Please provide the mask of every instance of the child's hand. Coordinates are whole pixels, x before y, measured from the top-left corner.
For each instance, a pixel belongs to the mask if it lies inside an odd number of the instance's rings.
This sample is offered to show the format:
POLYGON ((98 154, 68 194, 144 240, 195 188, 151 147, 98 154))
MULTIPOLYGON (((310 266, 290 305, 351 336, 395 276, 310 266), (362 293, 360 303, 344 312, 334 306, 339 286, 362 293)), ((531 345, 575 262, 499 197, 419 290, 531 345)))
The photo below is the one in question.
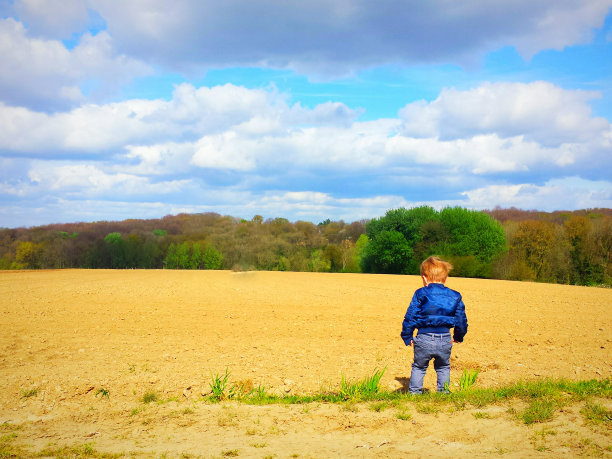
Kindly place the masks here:
POLYGON ((412 338, 408 344, 408 346, 412 346, 413 342, 413 340, 412 338))
POLYGON ((453 339, 453 340, 450 341, 453 343, 462 343, 462 341, 457 341, 453 339))

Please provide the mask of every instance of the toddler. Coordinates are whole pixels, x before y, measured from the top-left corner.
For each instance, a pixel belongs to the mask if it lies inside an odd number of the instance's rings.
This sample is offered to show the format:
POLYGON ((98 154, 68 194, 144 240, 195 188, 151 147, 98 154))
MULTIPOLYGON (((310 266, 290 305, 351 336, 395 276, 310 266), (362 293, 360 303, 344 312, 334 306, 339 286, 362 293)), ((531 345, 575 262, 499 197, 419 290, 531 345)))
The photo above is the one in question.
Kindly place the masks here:
POLYGON ((420 271, 424 287, 416 290, 404 318, 401 336, 407 346, 414 345, 414 359, 409 386, 410 393, 418 394, 422 392, 423 381, 430 359, 434 358, 434 368, 437 374, 437 392, 448 392, 447 385, 450 380, 450 356, 453 343, 458 343, 462 342, 468 327, 464 304, 459 293, 446 287, 444 284, 452 267, 450 263, 444 261, 432 255, 421 264, 420 271), (418 334, 413 336, 414 330, 418 328, 418 334), (453 328, 453 335, 451 340, 450 328, 453 328))

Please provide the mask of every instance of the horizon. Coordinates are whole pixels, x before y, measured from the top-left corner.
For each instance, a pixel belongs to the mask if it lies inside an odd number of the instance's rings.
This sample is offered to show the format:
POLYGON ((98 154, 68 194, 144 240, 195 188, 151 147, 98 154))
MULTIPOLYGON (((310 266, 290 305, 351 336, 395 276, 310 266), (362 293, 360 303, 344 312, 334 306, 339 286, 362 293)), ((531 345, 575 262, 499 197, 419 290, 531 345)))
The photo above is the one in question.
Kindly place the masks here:
MULTIPOLYGON (((260 214, 256 214, 251 218, 247 219, 243 217, 226 214, 222 214, 215 212, 198 212, 196 213, 186 213, 168 214, 160 217, 142 218, 128 218, 120 220, 104 220, 82 221, 58 222, 47 223, 40 225, 27 226, 5 227, 0 226, 0 230, 16 230, 23 229, 28 230, 52 226, 73 225, 107 223, 123 223, 132 220, 140 221, 161 220, 170 217, 177 217, 180 215, 193 215, 214 214, 220 217, 227 217, 247 221, 253 221, 254 217, 257 216, 263 217, 263 223, 277 219, 286 219, 289 223, 294 224, 299 221, 305 221, 317 226, 326 224, 327 219, 331 223, 341 221, 349 225, 356 222, 367 221, 383 217, 384 214, 374 217, 357 220, 352 220, 346 221, 342 219, 332 220, 329 217, 320 221, 303 220, 291 220, 281 216, 273 217, 267 217, 260 214)), ((612 208, 591 208, 568 210, 564 209, 549 211, 545 211, 534 209, 521 209, 514 207, 505 208, 497 207, 493 209, 481 209, 476 211, 487 213, 492 213, 496 211, 515 211, 527 213, 539 213, 550 214, 583 212, 590 213, 600 211, 610 211, 612 214, 612 208)), ((492 218, 496 219, 493 215, 492 218)))
POLYGON ((549 212, 612 207, 612 0, 572 0, 494 4, 480 0, 455 5, 439 1, 393 0, 382 5, 363 1, 322 2, 176 1, 170 10, 164 2, 119 4, 97 0, 36 1, 18 0, 0 3, 0 188, 0 228, 28 228, 53 224, 161 218, 168 215, 212 212, 249 220, 256 215, 277 215, 290 221, 355 221, 376 218, 393 208, 458 206, 475 210, 512 207, 549 212))

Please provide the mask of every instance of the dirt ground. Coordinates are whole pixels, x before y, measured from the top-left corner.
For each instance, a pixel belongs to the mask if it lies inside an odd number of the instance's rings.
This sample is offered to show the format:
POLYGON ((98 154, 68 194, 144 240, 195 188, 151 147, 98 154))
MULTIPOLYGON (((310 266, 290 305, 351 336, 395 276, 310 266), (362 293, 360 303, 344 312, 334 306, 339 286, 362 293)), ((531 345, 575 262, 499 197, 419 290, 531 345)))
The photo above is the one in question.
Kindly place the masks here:
MULTIPOLYGON (((213 404, 201 400, 208 391, 212 374, 230 373, 230 381, 265 386, 268 392, 304 394, 337 388, 342 377, 359 380, 384 367, 383 387, 400 391, 409 379, 413 352, 399 338, 402 320, 414 290, 422 285, 416 276, 311 273, 139 270, 62 270, 29 272, 0 272, 0 448, 19 456, 49 449, 51 457, 66 445, 93 454, 112 453, 161 457, 438 457, 447 455, 525 457, 572 455, 612 455, 609 428, 585 425, 579 405, 563 408, 550 423, 524 426, 510 412, 521 407, 491 405, 482 409, 415 409, 415 404, 375 410, 371 403, 250 406, 236 401, 213 404), (143 394, 153 393, 165 403, 143 403, 143 394)), ((463 294, 470 327, 464 342, 453 347, 451 382, 455 385, 463 369, 479 369, 478 387, 492 387, 520 380, 548 377, 580 380, 612 377, 612 289, 500 281, 450 278, 447 285, 463 294)), ((435 388, 435 374, 430 366, 424 387, 435 388)))

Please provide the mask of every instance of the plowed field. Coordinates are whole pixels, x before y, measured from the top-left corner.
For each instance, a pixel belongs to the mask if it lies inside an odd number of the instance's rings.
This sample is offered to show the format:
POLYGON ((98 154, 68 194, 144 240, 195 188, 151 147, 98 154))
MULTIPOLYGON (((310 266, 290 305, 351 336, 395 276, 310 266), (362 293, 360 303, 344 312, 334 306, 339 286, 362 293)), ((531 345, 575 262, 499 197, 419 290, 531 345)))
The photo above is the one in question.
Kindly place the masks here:
MULTIPOLYGON (((5 451, 23 453, 70 446, 75 455, 81 450, 127 454, 215 457, 237 455, 244 457, 393 457, 443 455, 488 456, 498 453, 520 457, 589 452, 588 445, 598 446, 592 451, 610 456, 609 430, 597 431, 583 425, 577 405, 557 414, 546 448, 538 451, 533 440, 537 427, 520 425, 506 407, 490 406, 481 419, 471 409, 448 413, 412 413, 409 421, 399 419, 392 410, 376 411, 367 404, 349 405, 327 404, 251 406, 236 402, 213 404, 203 401, 213 374, 230 373, 230 381, 265 386, 269 392, 306 394, 337 388, 342 377, 360 379, 386 367, 382 387, 400 391, 409 379, 413 352, 400 341, 401 321, 414 291, 422 285, 418 277, 406 276, 267 272, 62 270, 34 272, 0 272, 0 419, 5 451), (153 392, 161 403, 144 404, 142 397, 153 392), (586 446, 578 446, 583 438, 590 439, 586 446)), ((450 278, 447 285, 463 294, 469 325, 465 341, 453 348, 451 381, 455 384, 464 368, 479 369, 477 386, 488 387, 536 378, 603 379, 612 376, 612 289, 499 281, 450 278)), ((430 367, 424 386, 433 389, 435 374, 430 367)))

